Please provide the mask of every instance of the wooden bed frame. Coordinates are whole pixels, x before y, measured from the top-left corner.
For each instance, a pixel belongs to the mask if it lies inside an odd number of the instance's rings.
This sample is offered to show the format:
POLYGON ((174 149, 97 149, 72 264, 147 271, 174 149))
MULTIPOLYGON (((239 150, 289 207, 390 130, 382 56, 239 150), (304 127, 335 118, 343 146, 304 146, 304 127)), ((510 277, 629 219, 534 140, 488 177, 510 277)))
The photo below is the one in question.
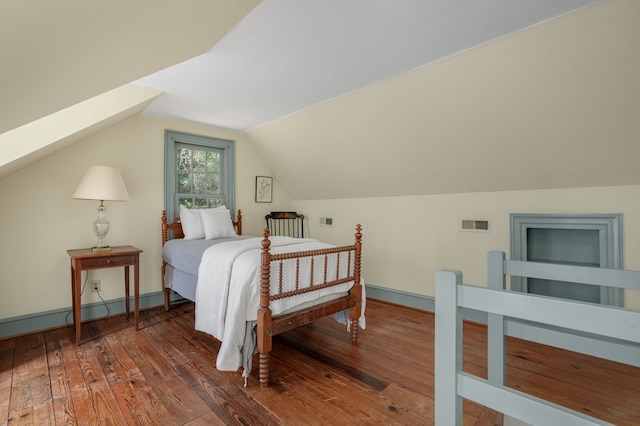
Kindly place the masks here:
MULTIPOLYGON (((362 245, 362 226, 357 224, 355 231, 355 240, 353 245, 278 254, 271 254, 268 228, 264 229, 261 245, 260 286, 260 307, 257 314, 256 332, 257 338, 257 349, 259 356, 259 381, 262 388, 269 385, 269 355, 272 348, 272 338, 276 335, 309 323, 317 319, 349 309, 351 344, 357 344, 358 324, 362 311, 361 261, 362 245), (304 283, 299 283, 296 275, 295 291, 282 292, 282 275, 271 277, 271 262, 279 264, 278 270, 282 270, 282 261, 294 259, 298 262, 308 257, 312 265, 316 257, 323 257, 324 275, 322 282, 310 288, 304 283), (274 317, 269 306, 270 301, 298 295, 303 293, 344 283, 351 281, 355 282, 348 294, 333 300, 274 317), (328 254, 347 253, 349 266, 353 258, 353 270, 348 266, 347 277, 339 277, 335 280, 327 280, 327 270, 328 254), (279 283, 279 292, 271 294, 271 280, 279 283)), ((178 217, 172 224, 167 223, 166 211, 162 212, 162 240, 163 246, 168 239, 168 230, 172 231, 175 238, 183 238, 182 228, 178 217)), ((164 287, 165 262, 163 261, 162 272, 163 288, 165 292, 165 309, 169 310, 168 295, 170 290, 164 287)), ((234 222, 240 236, 242 227, 240 210, 238 212, 238 222, 234 222)), ((338 271, 340 256, 336 256, 338 271)))

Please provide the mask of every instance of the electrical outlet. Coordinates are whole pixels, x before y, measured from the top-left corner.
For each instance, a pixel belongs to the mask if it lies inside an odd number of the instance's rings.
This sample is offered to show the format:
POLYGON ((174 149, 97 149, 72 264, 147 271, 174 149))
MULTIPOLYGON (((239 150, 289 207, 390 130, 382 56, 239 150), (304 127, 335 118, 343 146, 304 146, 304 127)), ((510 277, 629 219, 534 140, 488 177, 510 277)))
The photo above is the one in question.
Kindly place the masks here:
POLYGON ((91 288, 92 288, 94 292, 100 292, 101 290, 101 281, 98 279, 93 279, 95 280, 91 280, 91 288))

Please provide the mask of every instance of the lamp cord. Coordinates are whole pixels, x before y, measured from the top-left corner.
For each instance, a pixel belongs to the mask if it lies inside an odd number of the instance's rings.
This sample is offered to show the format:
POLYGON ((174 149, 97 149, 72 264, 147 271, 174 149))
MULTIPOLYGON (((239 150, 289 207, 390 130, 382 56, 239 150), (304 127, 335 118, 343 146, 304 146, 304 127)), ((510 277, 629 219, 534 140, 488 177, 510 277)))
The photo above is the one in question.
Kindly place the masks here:
MULTIPOLYGON (((99 290, 96 290, 100 299, 105 307, 107 312, 106 313, 102 319, 106 318, 108 317, 110 313, 110 309, 108 305, 102 297, 99 290)), ((81 298, 84 293, 88 279, 89 275, 89 271, 87 271, 86 274, 84 281, 82 285, 81 294, 81 298)), ((68 326, 72 324, 69 321, 69 316, 74 312, 71 310, 66 314, 65 319, 65 325, 68 326)))

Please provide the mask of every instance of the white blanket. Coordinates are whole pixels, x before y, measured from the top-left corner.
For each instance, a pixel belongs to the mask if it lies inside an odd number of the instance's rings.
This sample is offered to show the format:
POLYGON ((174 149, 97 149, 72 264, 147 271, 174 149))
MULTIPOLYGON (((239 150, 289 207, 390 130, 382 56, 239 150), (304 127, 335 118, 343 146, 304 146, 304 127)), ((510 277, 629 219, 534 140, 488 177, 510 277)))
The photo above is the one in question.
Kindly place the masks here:
MULTIPOLYGON (((259 307, 261 238, 252 238, 212 246, 204 252, 199 268, 196 292, 196 329, 210 334, 222 342, 216 365, 219 370, 228 371, 236 371, 242 364, 242 350, 248 321, 256 321, 259 307)), ((293 307, 329 294, 346 292, 353 285, 352 281, 343 284, 271 302, 270 307, 274 316, 293 307)), ((332 246, 313 239, 295 239, 288 237, 271 237, 271 254, 327 248, 332 246)), ((293 260, 284 262, 284 290, 291 290, 295 284, 296 264, 293 260)), ((310 278, 310 264, 300 261, 299 282, 303 285, 308 285, 310 278)), ((322 282, 324 272, 323 267, 322 256, 317 256, 314 265, 314 283, 322 282)), ((336 278, 335 254, 329 256, 327 279, 331 280, 336 278)), ((342 253, 340 261, 341 277, 346 276, 347 255, 342 253)), ((272 264, 272 293, 276 292, 278 284, 273 282, 273 277, 277 277, 278 271, 276 265, 272 264)), ((360 324, 364 329, 364 317, 360 324)))

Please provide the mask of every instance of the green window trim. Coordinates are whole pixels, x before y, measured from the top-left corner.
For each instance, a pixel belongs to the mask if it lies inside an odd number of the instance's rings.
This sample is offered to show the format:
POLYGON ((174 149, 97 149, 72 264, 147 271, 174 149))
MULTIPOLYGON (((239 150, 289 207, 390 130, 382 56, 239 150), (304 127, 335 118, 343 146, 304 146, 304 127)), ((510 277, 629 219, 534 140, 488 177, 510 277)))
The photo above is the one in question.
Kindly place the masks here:
POLYGON ((219 185, 218 191, 214 194, 198 194, 197 198, 212 204, 225 204, 231 212, 233 218, 235 218, 235 145, 234 141, 168 130, 165 130, 165 208, 167 215, 171 220, 179 214, 179 199, 190 198, 190 195, 178 192, 177 181, 177 151, 182 148, 205 151, 220 155, 220 169, 216 176, 211 178, 215 185, 219 185))

